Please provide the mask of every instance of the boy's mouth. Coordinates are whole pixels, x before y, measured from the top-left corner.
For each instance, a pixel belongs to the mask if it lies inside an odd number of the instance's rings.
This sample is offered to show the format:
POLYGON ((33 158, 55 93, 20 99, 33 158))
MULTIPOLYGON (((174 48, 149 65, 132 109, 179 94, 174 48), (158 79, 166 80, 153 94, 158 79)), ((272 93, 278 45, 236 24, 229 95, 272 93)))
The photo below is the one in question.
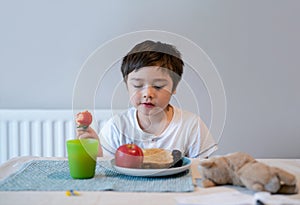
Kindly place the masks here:
POLYGON ((154 104, 150 103, 143 103, 141 104, 148 108, 153 107, 154 107, 154 104))

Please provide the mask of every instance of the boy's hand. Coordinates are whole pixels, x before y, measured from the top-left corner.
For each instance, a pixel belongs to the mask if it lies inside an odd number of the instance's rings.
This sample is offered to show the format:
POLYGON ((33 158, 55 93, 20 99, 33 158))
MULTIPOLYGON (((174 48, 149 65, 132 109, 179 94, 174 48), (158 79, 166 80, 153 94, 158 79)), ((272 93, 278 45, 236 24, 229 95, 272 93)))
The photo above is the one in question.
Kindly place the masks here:
POLYGON ((78 128, 76 130, 77 137, 78 139, 89 138, 95 139, 99 141, 98 157, 102 157, 103 155, 102 147, 98 136, 94 129, 90 128, 92 127, 87 127, 86 129, 78 128))
POLYGON ((85 129, 77 128, 76 130, 77 138, 81 139, 84 138, 91 138, 99 140, 98 136, 94 129, 90 127, 88 127, 85 129))
POLYGON ((92 122, 92 118, 93 120, 91 113, 86 110, 87 111, 79 112, 76 116, 76 122, 77 126, 76 133, 78 139, 89 138, 95 139, 99 141, 99 149, 98 156, 101 157, 103 156, 102 152, 102 148, 100 143, 99 138, 97 134, 94 129, 93 129, 89 126, 92 122))

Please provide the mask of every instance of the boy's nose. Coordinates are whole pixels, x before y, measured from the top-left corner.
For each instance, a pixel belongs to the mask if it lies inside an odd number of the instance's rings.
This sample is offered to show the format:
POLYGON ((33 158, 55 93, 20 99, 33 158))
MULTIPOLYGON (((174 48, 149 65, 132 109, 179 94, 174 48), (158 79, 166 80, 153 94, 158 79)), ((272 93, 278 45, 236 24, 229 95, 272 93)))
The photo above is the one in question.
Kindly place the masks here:
POLYGON ((150 86, 148 86, 144 88, 143 93, 143 98, 148 98, 152 99, 154 96, 154 91, 152 87, 150 86))

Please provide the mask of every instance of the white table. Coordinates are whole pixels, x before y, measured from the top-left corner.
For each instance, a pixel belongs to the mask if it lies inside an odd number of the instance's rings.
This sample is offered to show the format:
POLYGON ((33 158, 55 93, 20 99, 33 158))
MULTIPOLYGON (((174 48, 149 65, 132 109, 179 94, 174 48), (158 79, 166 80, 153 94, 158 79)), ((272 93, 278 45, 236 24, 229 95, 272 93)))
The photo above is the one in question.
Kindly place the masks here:
MULTIPOLYGON (((122 204, 124 205, 129 204, 146 205, 161 204, 165 205, 178 204, 196 204, 200 197, 211 196, 217 197, 220 196, 230 199, 230 197, 241 197, 241 201, 243 197, 253 198, 254 193, 246 189, 233 186, 218 186, 220 187, 206 188, 196 187, 194 192, 180 193, 163 193, 119 192, 108 191, 86 192, 80 192, 80 196, 72 196, 70 197, 66 196, 65 192, 49 191, 45 192, 41 191, 31 191, 9 192, 0 192, 0 205, 11 205, 16 204, 20 205, 24 204, 37 205, 47 204, 82 205, 96 204, 103 205, 122 204), (233 195, 239 192, 241 196, 233 195)), ((261 159, 258 160, 270 165, 280 167, 296 175, 298 181, 298 185, 300 188, 300 159, 261 159)), ((64 159, 62 158, 50 158, 28 157, 19 157, 10 160, 0 166, 0 180, 3 179, 19 169, 24 163, 34 159, 51 159, 49 160, 58 159, 64 159)), ((198 170, 198 159, 193 159, 191 169, 194 182, 197 182, 195 180, 200 177, 198 170)), ((300 205, 300 194, 295 194, 297 195, 280 196, 298 200, 300 205)), ((221 203, 218 204, 229 204, 225 201, 221 203)))

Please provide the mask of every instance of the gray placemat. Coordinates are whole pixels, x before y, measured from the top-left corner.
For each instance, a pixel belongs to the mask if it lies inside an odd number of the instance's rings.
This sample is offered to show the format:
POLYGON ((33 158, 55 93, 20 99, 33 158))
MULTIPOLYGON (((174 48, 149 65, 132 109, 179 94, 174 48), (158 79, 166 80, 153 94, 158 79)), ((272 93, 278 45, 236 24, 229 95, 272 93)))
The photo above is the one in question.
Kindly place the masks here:
POLYGON ((189 192, 194 190, 191 174, 189 170, 175 175, 162 177, 142 177, 128 176, 117 173, 112 167, 109 161, 98 161, 96 167, 96 173, 94 178, 90 179, 72 179, 69 173, 68 162, 67 160, 34 160, 25 164, 20 170, 1 181, 0 182, 0 191, 64 191, 72 189, 72 190, 85 191, 104 191, 106 190, 128 192, 189 192))

